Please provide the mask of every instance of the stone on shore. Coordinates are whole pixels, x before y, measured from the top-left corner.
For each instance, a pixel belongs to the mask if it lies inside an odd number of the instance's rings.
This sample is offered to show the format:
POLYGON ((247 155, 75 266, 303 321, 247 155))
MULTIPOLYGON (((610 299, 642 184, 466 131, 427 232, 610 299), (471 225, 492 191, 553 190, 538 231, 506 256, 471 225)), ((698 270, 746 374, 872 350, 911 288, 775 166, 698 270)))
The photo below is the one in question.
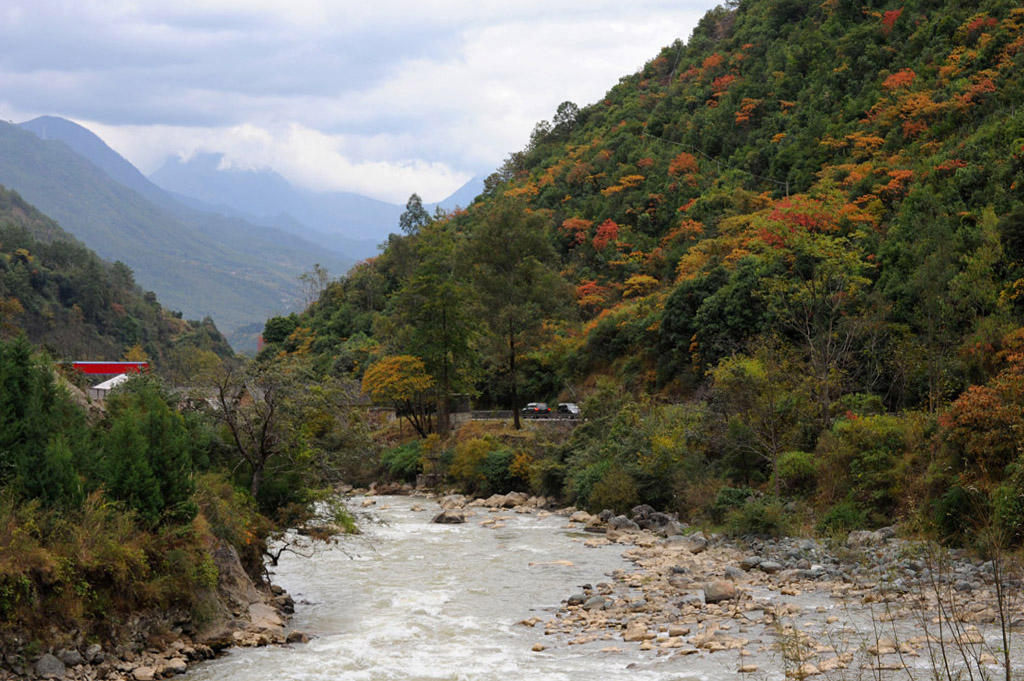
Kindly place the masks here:
POLYGON ((452 494, 441 498, 438 503, 442 509, 449 510, 462 508, 467 504, 467 499, 464 495, 458 494, 452 494))
POLYGON ((705 602, 710 603, 716 603, 727 600, 733 600, 736 596, 736 588, 734 583, 729 580, 715 580, 704 585, 705 602))
POLYGON ((35 674, 40 677, 46 679, 63 677, 66 671, 66 667, 64 663, 54 655, 47 653, 42 656, 36 663, 34 667, 35 674))
POLYGON ((248 609, 252 626, 255 630, 264 630, 272 633, 276 633, 283 629, 284 623, 277 611, 272 607, 263 603, 254 603, 249 605, 248 609))
POLYGON ((157 670, 153 667, 149 666, 136 667, 132 672, 132 678, 136 681, 153 681, 156 677, 157 670))

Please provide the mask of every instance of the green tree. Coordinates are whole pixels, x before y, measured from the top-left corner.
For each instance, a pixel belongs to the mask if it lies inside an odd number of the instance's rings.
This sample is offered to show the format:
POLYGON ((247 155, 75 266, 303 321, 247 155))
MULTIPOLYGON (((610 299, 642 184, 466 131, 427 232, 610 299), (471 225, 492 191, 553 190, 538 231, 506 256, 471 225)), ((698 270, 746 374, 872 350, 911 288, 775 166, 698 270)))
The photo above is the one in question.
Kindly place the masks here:
POLYGON ((523 352, 536 345, 544 321, 569 300, 568 286, 553 267, 554 251, 547 238, 549 221, 543 214, 530 210, 519 200, 503 198, 488 204, 486 213, 470 235, 467 245, 468 261, 473 263, 472 280, 479 303, 484 327, 489 329, 493 352, 507 380, 515 427, 521 428, 518 410, 521 405, 518 390, 520 369, 518 361, 523 352))
POLYGON ((421 199, 418 194, 414 193, 408 199, 404 212, 400 215, 399 222, 400 227, 405 234, 410 235, 416 234, 420 229, 432 221, 431 217, 424 207, 421 199))
POLYGON ((438 429, 442 434, 448 431, 449 400, 451 395, 468 387, 470 379, 470 365, 474 356, 472 345, 477 325, 472 315, 473 303, 471 288, 458 268, 456 240, 436 222, 419 233, 417 266, 393 297, 386 317, 387 333, 396 347, 422 359, 427 372, 433 377, 438 399, 438 429))
POLYGON ((797 448, 803 419, 806 415, 806 397, 800 381, 801 370, 775 349, 762 347, 752 356, 737 356, 724 359, 710 372, 713 382, 713 406, 719 416, 720 429, 719 442, 725 451, 742 455, 751 454, 768 462, 771 467, 776 498, 780 498, 779 457, 785 451, 797 448))
MULTIPOLYGON (((192 439, 183 416, 171 407, 167 396, 163 395, 156 381, 145 377, 139 377, 131 380, 108 400, 108 411, 113 422, 131 422, 141 440, 141 451, 144 455, 145 466, 151 472, 159 490, 159 509, 140 509, 146 517, 154 515, 165 523, 183 523, 191 521, 198 511, 191 498, 195 490, 192 439)), ((120 435, 124 440, 130 439, 128 435, 120 435)), ((125 443, 118 440, 118 447, 125 443)))

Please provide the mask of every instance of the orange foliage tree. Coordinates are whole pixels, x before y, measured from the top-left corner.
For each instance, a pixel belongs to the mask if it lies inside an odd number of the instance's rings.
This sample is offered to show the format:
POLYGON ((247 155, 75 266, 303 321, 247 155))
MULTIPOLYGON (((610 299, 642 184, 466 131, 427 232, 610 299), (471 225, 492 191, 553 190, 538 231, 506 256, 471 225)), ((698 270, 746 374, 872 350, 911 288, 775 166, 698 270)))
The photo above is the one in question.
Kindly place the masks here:
POLYGON ((428 393, 434 384, 433 378, 427 373, 424 363, 420 358, 409 355, 396 355, 383 358, 369 367, 363 376, 362 391, 378 403, 388 403, 394 406, 398 414, 405 417, 421 437, 425 437, 431 430, 430 418, 427 410, 428 400, 428 393))

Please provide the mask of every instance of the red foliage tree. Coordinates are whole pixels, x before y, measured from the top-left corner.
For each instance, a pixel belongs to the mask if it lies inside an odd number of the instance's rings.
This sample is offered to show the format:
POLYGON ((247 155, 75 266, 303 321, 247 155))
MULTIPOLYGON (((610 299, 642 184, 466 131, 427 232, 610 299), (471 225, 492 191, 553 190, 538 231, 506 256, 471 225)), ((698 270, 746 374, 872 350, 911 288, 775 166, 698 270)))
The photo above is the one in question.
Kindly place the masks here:
POLYGON ((592 242, 593 247, 596 251, 600 251, 616 240, 618 237, 620 226, 611 219, 607 219, 598 226, 592 242))

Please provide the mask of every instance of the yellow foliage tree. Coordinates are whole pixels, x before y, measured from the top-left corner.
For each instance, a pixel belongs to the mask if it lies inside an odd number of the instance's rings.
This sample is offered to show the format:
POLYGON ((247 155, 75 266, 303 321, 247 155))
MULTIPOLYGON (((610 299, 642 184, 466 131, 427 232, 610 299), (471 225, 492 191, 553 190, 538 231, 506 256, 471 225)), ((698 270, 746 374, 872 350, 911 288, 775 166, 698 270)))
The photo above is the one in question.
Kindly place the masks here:
POLYGON ((396 355, 383 358, 369 367, 364 375, 362 386, 363 393, 369 395, 375 402, 392 404, 398 414, 405 417, 421 437, 425 437, 431 430, 430 418, 427 412, 428 393, 434 384, 434 380, 426 371, 424 363, 420 358, 410 355, 396 355))

